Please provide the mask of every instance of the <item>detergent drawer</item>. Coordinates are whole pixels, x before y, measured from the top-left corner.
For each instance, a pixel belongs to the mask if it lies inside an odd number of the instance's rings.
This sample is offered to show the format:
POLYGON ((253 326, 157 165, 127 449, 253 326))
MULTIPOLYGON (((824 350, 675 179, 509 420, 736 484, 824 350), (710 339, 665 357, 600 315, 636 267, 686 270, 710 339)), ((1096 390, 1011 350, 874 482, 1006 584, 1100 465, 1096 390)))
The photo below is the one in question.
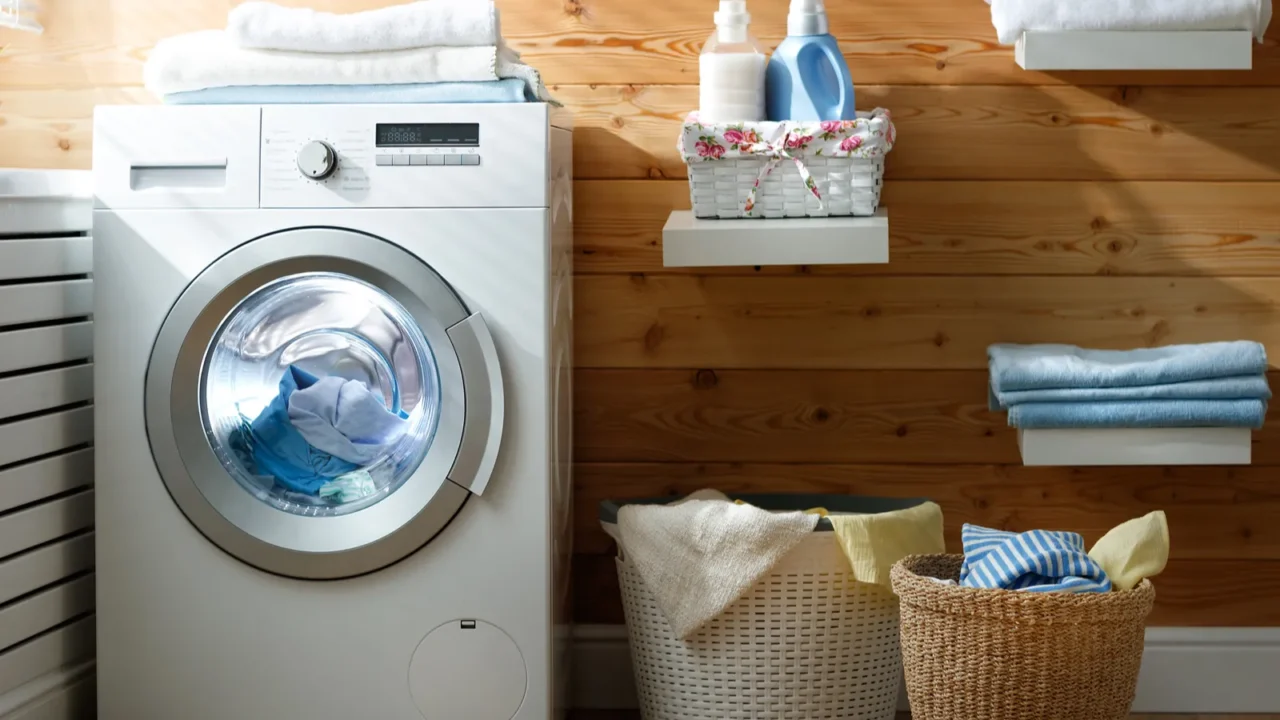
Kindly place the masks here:
POLYGON ((93 168, 97 208, 258 208, 259 136, 261 110, 257 107, 183 106, 106 106, 95 109, 93 168))

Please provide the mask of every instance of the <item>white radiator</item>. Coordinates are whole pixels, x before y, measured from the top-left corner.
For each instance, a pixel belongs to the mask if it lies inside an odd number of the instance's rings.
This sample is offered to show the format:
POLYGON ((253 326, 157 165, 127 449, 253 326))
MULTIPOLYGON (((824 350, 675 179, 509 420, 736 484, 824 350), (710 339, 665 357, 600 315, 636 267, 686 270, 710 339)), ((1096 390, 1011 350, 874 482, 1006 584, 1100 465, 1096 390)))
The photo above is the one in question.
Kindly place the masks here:
POLYGON ((93 427, 91 180, 88 172, 62 171, 0 170, 0 720, 81 720, 94 716, 93 427))

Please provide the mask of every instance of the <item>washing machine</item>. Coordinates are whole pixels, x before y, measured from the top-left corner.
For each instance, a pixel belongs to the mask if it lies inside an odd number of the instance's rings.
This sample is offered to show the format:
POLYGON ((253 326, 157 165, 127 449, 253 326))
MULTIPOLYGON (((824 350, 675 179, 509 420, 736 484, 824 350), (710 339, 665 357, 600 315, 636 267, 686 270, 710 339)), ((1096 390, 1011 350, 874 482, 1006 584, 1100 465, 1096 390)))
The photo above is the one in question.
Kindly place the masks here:
POLYGON ((571 126, 558 109, 542 105, 99 107, 94 120, 94 220, 97 641, 101 720, 542 720, 563 715, 571 485, 571 126))

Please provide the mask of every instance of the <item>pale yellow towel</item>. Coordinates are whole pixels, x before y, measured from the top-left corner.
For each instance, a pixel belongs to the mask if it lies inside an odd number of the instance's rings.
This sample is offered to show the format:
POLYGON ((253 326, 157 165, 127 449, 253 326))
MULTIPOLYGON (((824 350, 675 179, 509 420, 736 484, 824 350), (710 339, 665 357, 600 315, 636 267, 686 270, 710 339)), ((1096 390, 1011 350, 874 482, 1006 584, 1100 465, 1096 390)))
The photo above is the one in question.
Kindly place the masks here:
POLYGON ((1170 546, 1169 533, 1166 516, 1163 511, 1154 511, 1145 516, 1128 521, 1114 528, 1101 538, 1087 554, 1102 567, 1110 578, 1115 590, 1128 590, 1138 585, 1143 579, 1156 576, 1166 567, 1170 546))
POLYGON ((926 502, 910 508, 883 513, 852 515, 832 514, 828 516, 834 527, 835 533, 858 581, 886 586, 890 585, 889 572, 894 563, 911 554, 937 554, 945 552, 942 509, 934 502, 926 502))

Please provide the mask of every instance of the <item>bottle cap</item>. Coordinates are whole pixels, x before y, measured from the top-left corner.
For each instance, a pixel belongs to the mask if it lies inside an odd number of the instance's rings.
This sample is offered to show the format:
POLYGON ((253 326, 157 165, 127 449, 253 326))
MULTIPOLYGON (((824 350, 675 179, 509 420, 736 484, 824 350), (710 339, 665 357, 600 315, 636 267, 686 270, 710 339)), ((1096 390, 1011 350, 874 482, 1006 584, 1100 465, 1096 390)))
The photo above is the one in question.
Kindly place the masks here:
POLYGON ((747 11, 746 0, 720 0, 718 11, 714 13, 714 21, 717 26, 745 26, 750 23, 751 17, 747 11))
POLYGON ((788 36, 824 35, 828 33, 828 23, 823 0, 791 0, 788 18, 788 36))

